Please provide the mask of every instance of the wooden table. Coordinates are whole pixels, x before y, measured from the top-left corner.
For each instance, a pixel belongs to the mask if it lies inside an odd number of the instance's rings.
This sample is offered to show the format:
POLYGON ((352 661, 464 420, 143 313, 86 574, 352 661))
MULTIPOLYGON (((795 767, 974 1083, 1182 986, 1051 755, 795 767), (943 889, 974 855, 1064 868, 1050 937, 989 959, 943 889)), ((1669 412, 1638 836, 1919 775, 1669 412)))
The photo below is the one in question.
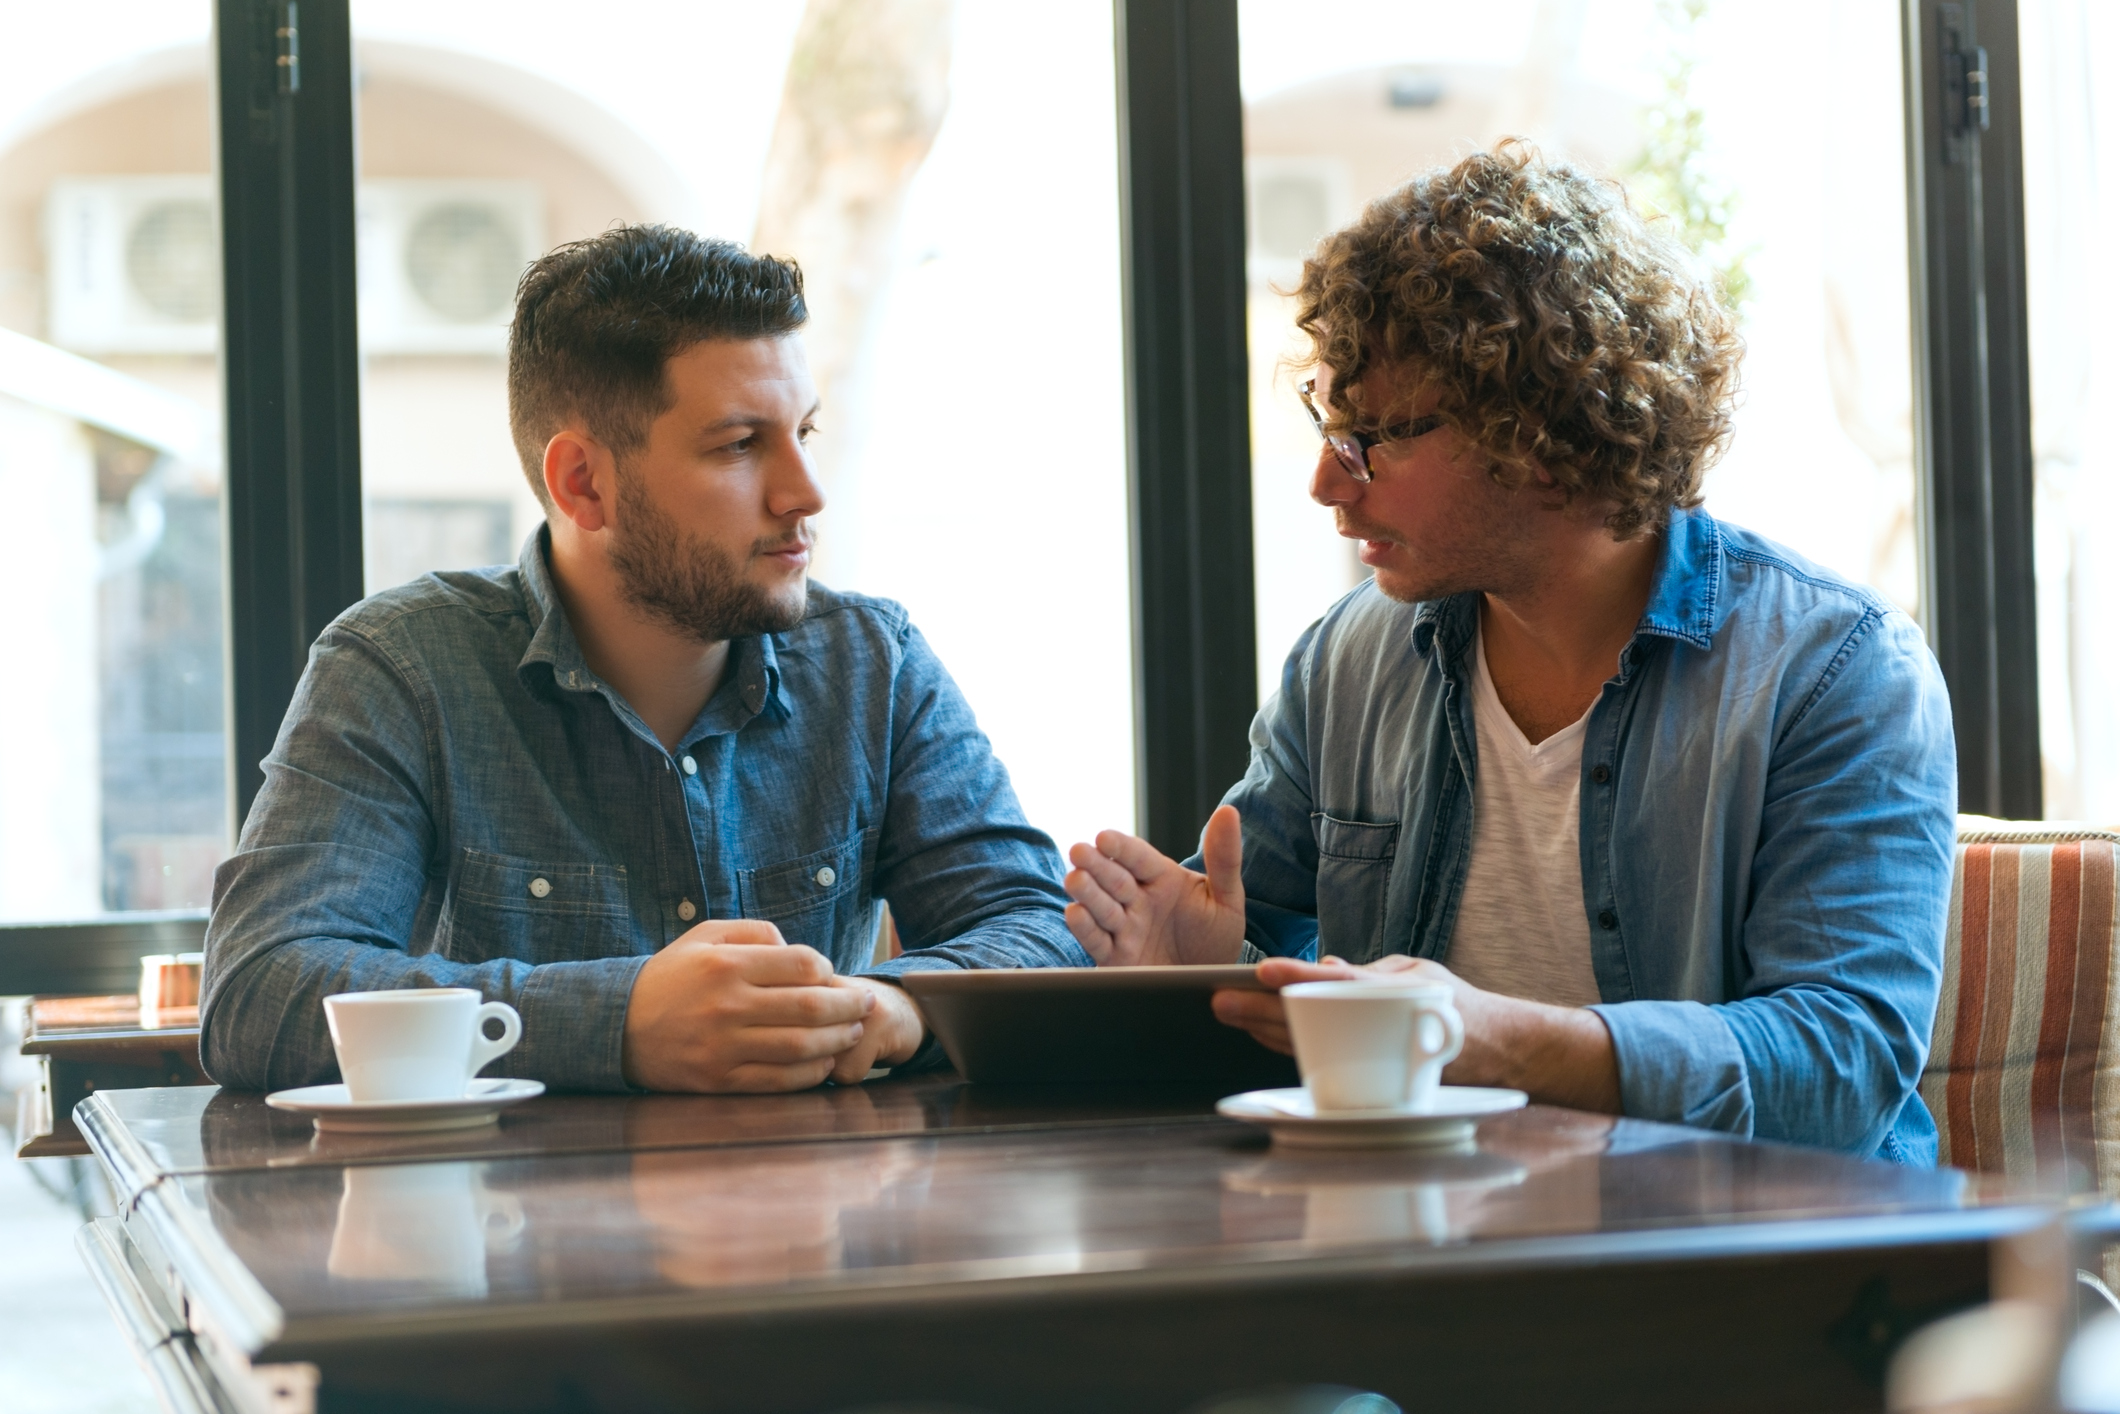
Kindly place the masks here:
POLYGON ((20 1158, 83 1156, 91 1152, 75 1126, 72 1111, 81 1100, 101 1089, 209 1085, 198 1059, 199 1026, 196 1007, 166 1009, 144 1018, 137 995, 32 997, 20 1053, 41 1059, 40 1080, 19 1094, 16 1133, 20 1158))
POLYGON ((512 1110, 498 1128, 414 1138, 324 1136, 252 1096, 199 1088, 95 1093, 79 1116, 123 1200, 123 1216, 85 1228, 81 1248, 174 1409, 836 1411, 897 1402, 987 1411, 1186 1411, 1230 1392, 1325 1384, 1382 1392, 1406 1409, 1827 1410, 1880 1408, 1883 1360, 1906 1329, 1986 1294, 1992 1245, 2051 1219, 2051 1206, 1950 1171, 1924 1172, 1718 1135, 1537 1107, 1483 1123, 1472 1152, 1286 1153, 1212 1112, 1210 1094, 1103 1088, 992 1089, 933 1074, 775 1098, 549 1096, 512 1110))

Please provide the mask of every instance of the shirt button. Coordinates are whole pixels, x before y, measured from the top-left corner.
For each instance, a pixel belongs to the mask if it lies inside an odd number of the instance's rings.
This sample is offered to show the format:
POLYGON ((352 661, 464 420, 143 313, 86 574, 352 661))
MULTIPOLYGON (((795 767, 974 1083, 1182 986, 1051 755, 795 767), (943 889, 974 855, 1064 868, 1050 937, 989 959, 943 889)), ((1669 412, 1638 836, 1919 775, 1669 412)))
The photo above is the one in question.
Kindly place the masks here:
POLYGON ((677 912, 680 919, 689 922, 696 916, 697 910, 695 906, 688 898, 678 904, 677 912))
POLYGON ((1599 912, 1598 921, 1602 929, 1611 930, 1616 928, 1618 920, 1615 911, 1609 909, 1599 912))
POLYGON ((1600 763, 1594 767, 1591 773, 1593 781, 1598 784, 1604 784, 1609 781, 1611 773, 1607 765, 1600 763))
POLYGON ((687 775, 697 776, 698 769, 695 758, 688 754, 683 757, 681 761, 682 768, 687 775))
POLYGON ((552 892, 552 886, 548 880, 542 877, 535 877, 529 884, 528 889, 533 896, 541 899, 546 897, 552 892))
POLYGON ((816 884, 820 887, 831 887, 836 881, 836 873, 830 866, 819 868, 814 877, 816 884))

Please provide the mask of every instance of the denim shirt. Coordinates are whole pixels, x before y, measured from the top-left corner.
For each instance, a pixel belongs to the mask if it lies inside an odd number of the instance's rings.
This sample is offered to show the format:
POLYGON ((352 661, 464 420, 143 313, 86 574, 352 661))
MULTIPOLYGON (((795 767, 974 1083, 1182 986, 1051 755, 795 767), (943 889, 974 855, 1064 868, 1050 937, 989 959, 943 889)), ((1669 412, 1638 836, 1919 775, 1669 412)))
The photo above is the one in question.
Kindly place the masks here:
POLYGON ((788 632, 733 641, 725 677, 675 751, 666 750, 626 701, 587 666, 555 593, 540 529, 514 567, 431 575, 357 604, 320 635, 281 729, 236 852, 218 871, 206 947, 201 1053, 208 1074, 231 1087, 265 1089, 329 1081, 338 1074, 320 1002, 336 991, 463 985, 515 1006, 524 1020, 521 1044, 487 1071, 578 1089, 622 1089, 621 1044, 630 988, 648 957, 704 919, 765 919, 845 972, 884 976, 924 968, 1091 964, 1064 926, 1060 859, 1050 839, 1030 826, 961 693, 898 604, 811 587, 806 619, 788 632), (906 954, 871 967, 879 900, 888 899, 906 954))
MULTIPOLYGON (((1917 627, 1900 611, 1777 545, 1697 511, 1679 511, 1668 525, 1646 612, 1587 720, 1580 791, 1580 869, 1601 1016, 1613 1037, 1625 1114, 1933 1165, 1936 1127, 1916 1092, 1937 1004, 1952 862, 1957 769, 1946 688, 1917 627)), ((1467 651, 1476 629, 1477 595, 1411 605, 1391 601, 1369 584, 1346 596, 1296 644, 1276 695, 1254 720, 1250 770, 1225 798, 1242 811, 1249 942, 1262 953, 1368 961, 1390 952, 1444 959, 1469 866, 1476 757, 1467 651)))

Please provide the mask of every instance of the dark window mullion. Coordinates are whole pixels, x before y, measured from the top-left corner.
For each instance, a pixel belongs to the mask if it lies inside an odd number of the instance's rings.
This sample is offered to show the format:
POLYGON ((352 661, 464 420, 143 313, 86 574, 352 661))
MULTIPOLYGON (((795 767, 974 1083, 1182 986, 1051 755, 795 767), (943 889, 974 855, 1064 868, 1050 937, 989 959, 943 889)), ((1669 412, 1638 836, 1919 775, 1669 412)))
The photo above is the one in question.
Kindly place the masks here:
POLYGON ((225 297, 223 348, 227 419, 226 489, 232 821, 238 831, 263 779, 258 764, 272 744, 315 636, 362 593, 354 236, 354 109, 347 0, 216 0, 215 69, 225 297))
POLYGON ((1961 810, 2034 819, 2042 813, 2037 683, 2036 590, 2032 556, 2032 463, 2024 261, 2021 133, 2015 0, 1906 0, 1906 79, 1917 452, 1924 618, 1951 693, 1959 757, 1961 810), (1988 123, 1984 130, 1974 98, 1981 87, 1984 78, 1988 123))
POLYGON ((1122 241, 1126 314, 1139 831, 1159 848, 1180 857, 1191 852, 1206 816, 1248 765, 1247 729, 1256 705, 1242 123, 1235 0, 1115 0, 1120 116, 1122 241))

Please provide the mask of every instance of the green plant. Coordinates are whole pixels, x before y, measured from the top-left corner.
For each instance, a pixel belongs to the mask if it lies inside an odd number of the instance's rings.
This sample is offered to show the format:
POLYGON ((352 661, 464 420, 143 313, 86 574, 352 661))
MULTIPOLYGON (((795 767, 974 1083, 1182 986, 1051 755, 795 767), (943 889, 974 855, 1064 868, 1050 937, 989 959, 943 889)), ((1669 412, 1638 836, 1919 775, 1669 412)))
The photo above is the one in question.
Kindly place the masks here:
POLYGON ((1661 96, 1643 112, 1643 148, 1629 172, 1629 191, 1645 211, 1667 219, 1680 240, 1709 266, 1725 303, 1741 316, 1752 284, 1746 264, 1754 248, 1732 246, 1728 229, 1740 201, 1736 188, 1713 171, 1706 115, 1695 94, 1695 80, 1700 61, 1701 34, 1711 0, 1658 0, 1657 15, 1668 42, 1659 68, 1661 96))

